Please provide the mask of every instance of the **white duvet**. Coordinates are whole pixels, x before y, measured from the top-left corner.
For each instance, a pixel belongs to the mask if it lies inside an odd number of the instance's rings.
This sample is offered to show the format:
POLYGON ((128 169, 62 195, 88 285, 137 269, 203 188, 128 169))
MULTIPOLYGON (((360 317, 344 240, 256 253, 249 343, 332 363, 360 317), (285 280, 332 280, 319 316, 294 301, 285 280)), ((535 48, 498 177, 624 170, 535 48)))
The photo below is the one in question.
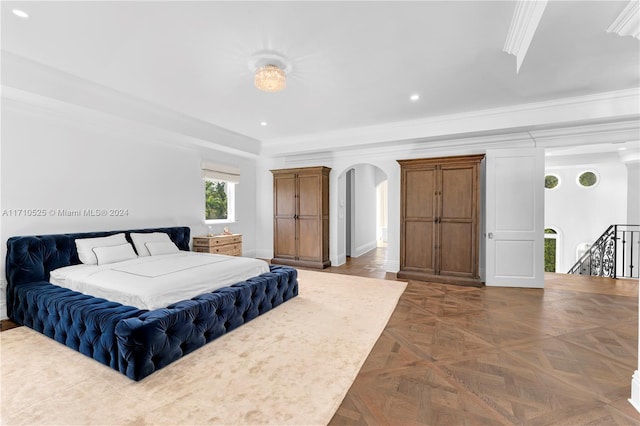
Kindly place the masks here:
POLYGON ((56 285, 123 304, 151 310, 168 306, 173 303, 215 290, 222 287, 234 284, 269 271, 269 265, 261 260, 239 257, 181 251, 177 253, 144 257, 103 265, 73 265, 51 271, 50 282, 56 285))

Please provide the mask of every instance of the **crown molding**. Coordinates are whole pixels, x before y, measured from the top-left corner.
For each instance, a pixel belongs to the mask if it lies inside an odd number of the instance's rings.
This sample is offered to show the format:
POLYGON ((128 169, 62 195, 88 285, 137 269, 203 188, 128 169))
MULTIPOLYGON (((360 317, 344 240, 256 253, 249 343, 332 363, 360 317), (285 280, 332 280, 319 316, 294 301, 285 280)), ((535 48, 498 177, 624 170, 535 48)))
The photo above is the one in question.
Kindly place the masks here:
POLYGON ((545 156, 545 168, 549 170, 570 167, 590 166, 598 164, 620 164, 622 162, 617 152, 608 152, 604 153, 592 153, 552 156, 545 156))
POLYGON ((133 120, 109 114, 93 109, 64 102, 11 87, 0 86, 2 103, 2 111, 14 111, 35 116, 41 119, 62 123, 67 126, 135 142, 152 143, 160 143, 177 148, 190 149, 196 149, 204 153, 208 153, 213 150, 217 156, 227 154, 237 157, 256 159, 258 155, 234 149, 182 133, 152 126, 133 120))
MULTIPOLYGON (((601 144, 616 144, 636 140, 640 137, 640 121, 635 120, 550 129, 544 129, 503 134, 495 134, 455 138, 447 138, 428 141, 421 140, 397 142, 389 145, 368 147, 364 152, 360 147, 338 151, 309 152, 302 154, 281 155, 286 165, 310 165, 320 163, 330 165, 337 161, 351 161, 355 163, 363 161, 384 161, 390 158, 419 158, 432 156, 457 155, 469 155, 485 153, 487 149, 543 147, 544 148, 557 148, 601 144)), ((619 161, 618 154, 611 154, 611 159, 619 161)), ((563 156, 553 156, 548 158, 559 158, 563 156)), ((603 154, 594 154, 594 158, 603 154)), ((627 156, 633 155, 627 152, 627 156)))
POLYGON ((640 2, 637 0, 630 0, 626 6, 606 31, 609 33, 614 33, 620 36, 630 36, 640 40, 640 2))
POLYGON ((35 106, 49 108, 67 112, 85 110, 82 114, 87 115, 89 110, 93 110, 98 115, 110 116, 151 128, 176 136, 180 134, 183 140, 195 143, 201 147, 218 150, 243 156, 256 157, 260 150, 260 141, 214 125, 210 123, 137 98, 14 54, 2 50, 2 83, 3 93, 18 101, 25 103, 33 102, 35 106))
MULTIPOLYGON (((334 151, 377 147, 405 143, 432 144, 439 140, 449 140, 488 136, 495 139, 497 135, 552 129, 571 128, 610 122, 625 122, 640 119, 640 88, 629 89, 555 100, 432 117, 423 119, 406 121, 291 137, 263 140, 262 154, 269 156, 301 154, 305 152, 334 151)), ((549 136, 542 131, 540 137, 549 136)))
POLYGON ((534 36, 543 13, 547 5, 547 0, 521 0, 516 2, 515 8, 503 50, 505 52, 516 56, 516 73, 518 73, 534 36))
POLYGON ((536 146, 548 148, 568 147, 582 145, 587 145, 607 143, 617 144, 636 140, 640 139, 640 122, 636 119, 628 120, 580 126, 570 126, 561 128, 536 130, 529 132, 536 141, 536 146))

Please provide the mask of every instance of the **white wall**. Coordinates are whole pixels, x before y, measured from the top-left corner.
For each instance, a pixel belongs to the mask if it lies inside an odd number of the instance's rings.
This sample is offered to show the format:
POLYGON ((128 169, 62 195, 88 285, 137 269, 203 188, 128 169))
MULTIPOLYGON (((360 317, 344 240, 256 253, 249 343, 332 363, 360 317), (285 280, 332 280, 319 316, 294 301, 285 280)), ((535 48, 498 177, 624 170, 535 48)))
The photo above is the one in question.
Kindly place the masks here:
POLYGON ((576 251, 579 244, 586 243, 592 243, 606 230, 609 225, 626 223, 627 217, 627 170, 624 164, 620 163, 601 163, 574 165, 546 166, 546 174, 553 174, 559 176, 560 182, 557 188, 545 190, 545 228, 555 228, 558 232, 558 238, 556 252, 556 272, 565 273, 576 263, 576 251), (577 177, 583 172, 588 170, 593 171, 600 177, 598 183, 594 186, 588 188, 580 186, 577 182, 577 177))
POLYGON ((248 254, 255 253, 255 161, 209 150, 183 147, 149 139, 130 138, 112 133, 106 128, 84 124, 83 117, 61 116, 52 111, 43 111, 3 100, 2 108, 1 185, 0 203, 2 248, 0 252, 0 265, 2 276, 0 317, 6 318, 5 293, 5 273, 6 241, 10 236, 173 226, 189 226, 193 235, 204 234, 204 187, 201 175, 201 163, 203 159, 240 166, 242 175, 237 194, 237 223, 229 225, 232 231, 244 233, 244 249, 248 254), (122 209, 126 212, 121 216, 84 216, 84 209, 122 209), (42 209, 44 216, 35 217, 20 213, 18 209, 42 209), (62 210, 79 210, 83 213, 78 217, 61 215, 62 210))
POLYGON ((640 225, 640 162, 636 161, 632 162, 626 163, 627 171, 627 199, 628 203, 627 212, 627 219, 626 224, 636 225, 640 225))
POLYGON ((376 237, 376 213, 377 209, 376 196, 376 172, 377 168, 368 164, 359 164, 352 167, 355 171, 355 180, 354 191, 355 195, 354 216, 354 223, 351 225, 354 233, 354 244, 351 251, 351 257, 358 257, 367 252, 375 248, 377 244, 376 237))

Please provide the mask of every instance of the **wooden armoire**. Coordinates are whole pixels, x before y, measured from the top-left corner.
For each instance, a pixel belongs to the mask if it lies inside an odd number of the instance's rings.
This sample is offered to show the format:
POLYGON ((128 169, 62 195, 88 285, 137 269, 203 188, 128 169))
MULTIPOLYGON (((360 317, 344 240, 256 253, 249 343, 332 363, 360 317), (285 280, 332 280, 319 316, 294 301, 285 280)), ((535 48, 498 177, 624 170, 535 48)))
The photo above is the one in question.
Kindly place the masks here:
POLYGON ((479 275, 479 182, 480 164, 485 155, 471 155, 422 159, 398 160, 401 167, 401 225, 400 248, 400 270, 397 274, 398 278, 476 286, 482 285, 479 275))
POLYGON ((316 268, 322 269, 331 265, 329 258, 329 175, 331 168, 321 166, 300 168, 272 170, 274 187, 274 256, 271 262, 278 264, 316 268))

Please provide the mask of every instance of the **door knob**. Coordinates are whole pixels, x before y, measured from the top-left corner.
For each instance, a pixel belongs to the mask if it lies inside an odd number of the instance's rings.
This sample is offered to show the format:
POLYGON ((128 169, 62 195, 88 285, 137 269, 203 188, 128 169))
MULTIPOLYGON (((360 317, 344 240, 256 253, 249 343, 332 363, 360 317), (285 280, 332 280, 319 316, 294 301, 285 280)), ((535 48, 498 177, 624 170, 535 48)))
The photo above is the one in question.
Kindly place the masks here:
POLYGON ((493 239, 493 233, 489 232, 488 234, 488 238, 491 239, 493 239))

